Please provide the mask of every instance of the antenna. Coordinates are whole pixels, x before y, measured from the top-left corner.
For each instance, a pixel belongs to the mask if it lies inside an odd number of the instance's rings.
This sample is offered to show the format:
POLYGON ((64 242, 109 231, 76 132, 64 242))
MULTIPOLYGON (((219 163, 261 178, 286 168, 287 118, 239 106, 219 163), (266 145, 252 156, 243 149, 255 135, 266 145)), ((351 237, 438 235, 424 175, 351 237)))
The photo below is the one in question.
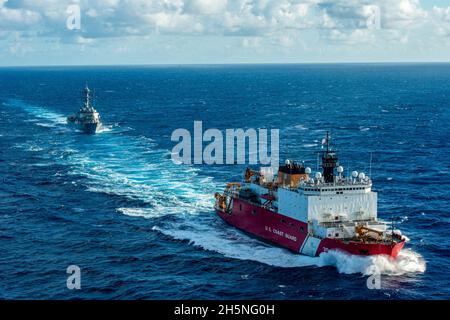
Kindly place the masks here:
POLYGON ((329 131, 327 131, 326 138, 327 148, 327 152, 329 152, 329 146, 330 142, 329 131))
POLYGON ((317 153, 317 164, 316 171, 319 171, 319 153, 317 153))
POLYGON ((349 167, 350 169, 349 162, 350 161, 347 161, 347 177, 350 177, 350 170, 349 167))

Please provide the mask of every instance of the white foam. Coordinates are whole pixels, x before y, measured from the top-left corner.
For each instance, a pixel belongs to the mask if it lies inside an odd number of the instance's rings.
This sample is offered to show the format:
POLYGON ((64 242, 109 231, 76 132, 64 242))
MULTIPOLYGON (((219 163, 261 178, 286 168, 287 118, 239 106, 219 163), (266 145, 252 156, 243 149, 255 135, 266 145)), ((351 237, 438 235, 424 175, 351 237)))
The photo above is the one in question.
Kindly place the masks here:
POLYGON ((304 125, 298 124, 300 125, 295 125, 294 127, 299 130, 306 130, 309 129, 304 126, 304 125))
POLYGON ((98 133, 102 133, 111 132, 112 130, 112 126, 108 126, 102 125, 98 131, 96 132, 98 133))
POLYGON ((426 269, 426 265, 425 261, 421 255, 409 249, 403 249, 395 259, 385 255, 363 256, 350 255, 341 251, 333 250, 321 254, 318 266, 335 266, 339 272, 347 274, 360 273, 364 275, 369 275, 379 271, 380 274, 391 275, 400 275, 408 273, 423 273, 426 269))
POLYGON ((400 275, 408 273, 423 273, 426 269, 425 261, 421 255, 409 249, 402 250, 396 259, 384 255, 370 256, 361 256, 351 255, 341 251, 333 250, 323 253, 318 257, 311 257, 293 253, 288 250, 266 244, 251 238, 228 226, 214 227, 211 220, 207 225, 200 222, 196 223, 188 222, 181 225, 174 224, 169 228, 156 226, 152 229, 179 240, 187 240, 193 245, 209 251, 214 251, 230 258, 255 261, 273 266, 287 268, 312 266, 319 267, 332 266, 336 268, 339 273, 371 275, 376 271, 385 275, 400 275))
POLYGON ((121 136, 97 141, 98 146, 82 153, 67 154, 67 163, 74 165, 71 175, 81 175, 87 177, 86 187, 89 192, 96 192, 122 196, 134 200, 139 200, 145 203, 145 208, 119 208, 118 212, 128 215, 149 218, 171 214, 195 214, 203 210, 211 210, 213 203, 212 195, 215 187, 211 177, 198 176, 199 170, 195 168, 176 165, 163 156, 167 151, 152 148, 155 144, 153 140, 142 137, 133 138, 121 136))
POLYGON ((36 117, 41 119, 50 121, 52 124, 44 123, 36 123, 37 125, 42 126, 51 127, 52 125, 57 125, 66 124, 66 118, 64 115, 50 111, 46 108, 34 105, 29 104, 21 100, 15 99, 10 99, 5 105, 22 108, 22 109, 36 117))
POLYGON ((274 266, 283 267, 297 267, 312 266, 316 265, 318 258, 311 257, 293 254, 284 249, 268 245, 259 241, 238 233, 234 229, 222 230, 206 226, 202 226, 200 231, 198 227, 187 229, 185 224, 182 229, 180 225, 176 228, 163 228, 155 226, 153 229, 178 240, 187 240, 193 245, 209 251, 213 251, 230 258, 254 261, 274 266))
POLYGON ((156 209, 142 208, 118 208, 117 211, 118 212, 125 215, 133 217, 140 217, 144 218, 149 219, 162 216, 167 214, 167 212, 162 213, 162 211, 155 208, 156 209))
POLYGON ((15 148, 20 149, 28 151, 33 152, 43 151, 44 149, 40 146, 35 143, 35 142, 28 141, 24 143, 17 143, 12 147, 15 148))
POLYGON ((41 151, 45 150, 44 149, 38 146, 30 146, 28 150, 29 151, 36 152, 41 151))
POLYGON ((47 128, 51 128, 55 127, 55 125, 50 123, 45 123, 37 122, 35 123, 38 127, 39 126, 47 128))

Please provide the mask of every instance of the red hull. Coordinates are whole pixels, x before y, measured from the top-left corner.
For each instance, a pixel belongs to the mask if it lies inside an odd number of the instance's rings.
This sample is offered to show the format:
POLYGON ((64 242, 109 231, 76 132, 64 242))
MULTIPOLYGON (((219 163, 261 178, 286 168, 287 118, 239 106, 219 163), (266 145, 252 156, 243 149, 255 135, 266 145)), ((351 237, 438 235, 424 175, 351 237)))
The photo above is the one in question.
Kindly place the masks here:
POLYGON ((232 206, 231 213, 227 213, 219 209, 216 209, 217 214, 226 222, 233 226, 257 237, 288 249, 296 253, 303 253, 308 252, 309 255, 318 256, 323 252, 333 249, 339 249, 355 255, 374 255, 381 254, 388 255, 395 258, 404 245, 404 241, 398 243, 388 244, 367 243, 355 242, 345 242, 341 240, 328 238, 317 240, 308 235, 308 224, 283 215, 249 203, 245 201, 235 198, 232 206), (314 239, 317 241, 310 241, 314 239))

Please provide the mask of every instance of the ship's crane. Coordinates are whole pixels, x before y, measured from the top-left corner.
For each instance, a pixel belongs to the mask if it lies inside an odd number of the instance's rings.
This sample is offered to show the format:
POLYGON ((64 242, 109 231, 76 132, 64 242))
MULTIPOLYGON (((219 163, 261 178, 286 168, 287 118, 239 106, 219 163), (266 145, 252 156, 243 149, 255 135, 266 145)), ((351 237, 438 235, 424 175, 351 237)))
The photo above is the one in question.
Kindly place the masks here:
POLYGON ((251 178, 255 175, 256 179, 255 183, 263 185, 269 189, 269 191, 270 191, 277 188, 277 184, 273 182, 269 182, 265 180, 265 176, 262 172, 253 170, 249 168, 247 168, 245 172, 244 178, 246 183, 251 183, 251 178))
POLYGON ((226 195, 223 195, 218 192, 216 192, 215 195, 216 202, 216 206, 223 210, 227 209, 226 208, 226 195))
POLYGON ((228 205, 227 202, 227 197, 230 193, 239 191, 240 190, 241 184, 237 182, 232 182, 227 184, 226 188, 223 194, 221 194, 217 192, 215 193, 216 205, 218 207, 226 212, 229 212, 231 208, 232 204, 232 197, 229 198, 228 205))
POLYGON ((368 240, 373 239, 371 240, 381 241, 383 238, 383 232, 381 231, 366 227, 367 226, 356 226, 355 229, 356 232, 359 237, 364 240, 368 240))
POLYGON ((261 173, 258 171, 253 170, 249 168, 247 168, 245 172, 245 182, 249 183, 251 181, 251 177, 254 176, 256 176, 258 180, 261 176, 261 173))
MULTIPOLYGON (((273 182, 269 182, 264 184, 267 188, 269 193, 261 195, 260 197, 266 201, 262 205, 267 208, 271 208, 272 206, 273 201, 276 199, 273 191, 276 186, 273 182)), ((245 182, 250 183, 251 181, 252 176, 255 176, 257 180, 257 183, 261 183, 264 177, 264 176, 260 171, 256 171, 249 168, 247 168, 245 172, 245 182)))

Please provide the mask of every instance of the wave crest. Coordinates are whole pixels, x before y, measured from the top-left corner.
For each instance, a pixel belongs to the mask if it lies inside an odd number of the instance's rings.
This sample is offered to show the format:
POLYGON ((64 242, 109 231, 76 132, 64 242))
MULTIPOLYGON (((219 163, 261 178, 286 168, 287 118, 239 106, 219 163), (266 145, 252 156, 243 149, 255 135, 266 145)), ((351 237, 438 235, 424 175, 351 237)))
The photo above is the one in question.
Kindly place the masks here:
POLYGON ((423 273, 426 269, 426 265, 425 261, 421 255, 409 249, 403 249, 395 259, 385 255, 367 256, 361 256, 351 255, 341 251, 335 250, 331 250, 320 255, 318 266, 335 266, 340 273, 350 274, 359 273, 365 275, 369 275, 377 273, 388 275, 402 275, 408 273, 423 273))

